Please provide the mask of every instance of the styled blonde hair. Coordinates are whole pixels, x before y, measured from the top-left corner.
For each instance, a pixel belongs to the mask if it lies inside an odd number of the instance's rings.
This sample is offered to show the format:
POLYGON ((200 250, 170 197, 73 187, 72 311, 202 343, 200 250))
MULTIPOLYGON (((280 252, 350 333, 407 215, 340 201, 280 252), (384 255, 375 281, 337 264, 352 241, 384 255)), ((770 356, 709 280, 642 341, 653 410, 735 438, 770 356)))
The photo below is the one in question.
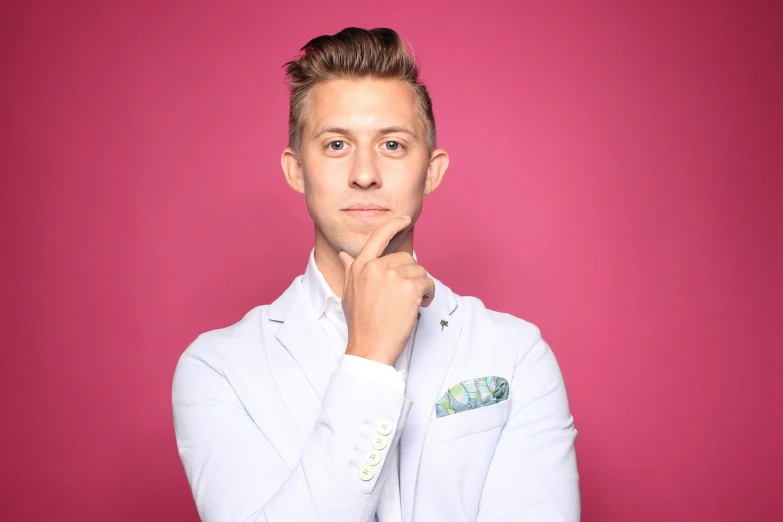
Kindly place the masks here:
POLYGON ((289 145, 295 152, 298 160, 300 156, 307 98, 308 93, 317 83, 337 79, 348 79, 357 80, 366 78, 395 79, 408 83, 414 90, 417 108, 424 122, 428 153, 436 148, 436 132, 432 104, 427 88, 419 80, 419 72, 415 59, 409 52, 397 33, 391 29, 385 28, 365 29, 348 27, 333 35, 323 35, 312 39, 300 50, 305 52, 297 58, 284 64, 287 83, 290 90, 289 135, 289 145))

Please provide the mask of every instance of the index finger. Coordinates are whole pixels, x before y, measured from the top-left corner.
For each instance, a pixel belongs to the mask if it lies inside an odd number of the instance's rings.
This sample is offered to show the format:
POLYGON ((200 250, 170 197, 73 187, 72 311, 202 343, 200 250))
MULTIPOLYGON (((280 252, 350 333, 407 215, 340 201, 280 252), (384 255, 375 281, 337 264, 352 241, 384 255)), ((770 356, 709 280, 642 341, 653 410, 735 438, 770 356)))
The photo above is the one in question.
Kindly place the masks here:
POLYGON ((355 260, 364 263, 368 262, 381 256, 393 237, 411 223, 411 218, 408 216, 395 216, 376 229, 370 237, 355 260))

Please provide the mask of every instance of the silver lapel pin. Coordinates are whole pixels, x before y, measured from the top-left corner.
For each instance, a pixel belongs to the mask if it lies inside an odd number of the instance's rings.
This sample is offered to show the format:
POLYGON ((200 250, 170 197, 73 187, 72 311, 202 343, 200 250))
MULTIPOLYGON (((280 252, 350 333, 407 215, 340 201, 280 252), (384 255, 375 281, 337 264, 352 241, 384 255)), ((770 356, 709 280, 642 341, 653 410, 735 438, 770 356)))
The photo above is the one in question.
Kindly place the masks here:
POLYGON ((441 330, 443 331, 444 327, 448 326, 448 321, 442 320, 440 322, 441 327, 442 326, 441 330))

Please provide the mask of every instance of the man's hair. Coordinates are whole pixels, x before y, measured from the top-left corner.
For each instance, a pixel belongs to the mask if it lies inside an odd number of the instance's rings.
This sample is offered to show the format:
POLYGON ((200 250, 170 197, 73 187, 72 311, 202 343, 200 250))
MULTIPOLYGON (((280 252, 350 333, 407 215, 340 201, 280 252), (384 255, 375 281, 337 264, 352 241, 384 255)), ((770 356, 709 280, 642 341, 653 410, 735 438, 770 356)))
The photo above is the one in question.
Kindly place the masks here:
POLYGON ((312 39, 300 49, 305 53, 285 65, 287 84, 290 90, 289 135, 289 145, 300 159, 307 95, 318 82, 340 79, 358 80, 368 78, 401 80, 411 85, 414 90, 418 111, 424 123, 428 153, 436 148, 435 123, 431 100, 427 88, 419 80, 419 72, 415 59, 409 52, 397 33, 391 29, 385 28, 365 29, 348 27, 333 35, 323 35, 312 39))

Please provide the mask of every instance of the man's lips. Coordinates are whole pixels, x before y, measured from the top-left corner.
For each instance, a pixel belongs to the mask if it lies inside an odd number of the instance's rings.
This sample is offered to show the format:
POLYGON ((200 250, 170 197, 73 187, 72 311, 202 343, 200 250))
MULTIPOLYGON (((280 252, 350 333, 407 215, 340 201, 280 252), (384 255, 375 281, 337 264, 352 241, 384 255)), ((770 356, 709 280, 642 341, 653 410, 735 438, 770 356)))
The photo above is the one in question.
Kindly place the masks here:
POLYGON ((368 208, 364 208, 346 209, 342 211, 348 215, 357 218, 372 218, 379 217, 385 215, 390 212, 389 210, 376 208, 366 207, 368 208))
POLYGON ((354 204, 342 210, 388 210, 383 207, 373 204, 354 204))

